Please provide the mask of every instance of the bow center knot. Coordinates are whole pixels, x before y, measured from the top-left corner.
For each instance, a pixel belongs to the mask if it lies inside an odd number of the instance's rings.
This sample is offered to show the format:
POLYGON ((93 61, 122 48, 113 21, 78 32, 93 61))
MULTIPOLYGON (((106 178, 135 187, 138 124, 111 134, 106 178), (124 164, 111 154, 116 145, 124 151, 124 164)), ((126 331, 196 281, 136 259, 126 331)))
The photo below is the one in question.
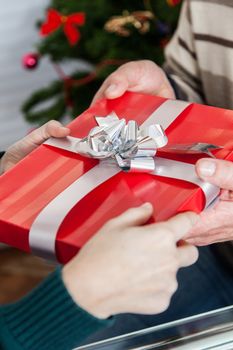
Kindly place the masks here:
POLYGON ((61 17, 61 21, 64 25, 67 21, 68 17, 64 15, 62 15, 61 17))

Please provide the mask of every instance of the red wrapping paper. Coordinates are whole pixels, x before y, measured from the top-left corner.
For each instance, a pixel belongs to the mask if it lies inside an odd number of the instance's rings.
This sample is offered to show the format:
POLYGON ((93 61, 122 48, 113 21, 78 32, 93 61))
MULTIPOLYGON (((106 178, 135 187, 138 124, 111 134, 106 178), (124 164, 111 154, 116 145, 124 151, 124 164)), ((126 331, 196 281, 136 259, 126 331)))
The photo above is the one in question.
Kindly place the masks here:
MULTIPOLYGON (((178 212, 189 210, 199 212, 204 208, 205 202, 202 190, 196 186, 184 181, 176 180, 143 173, 125 173, 121 172, 97 188, 80 201, 68 214, 59 229, 56 242, 56 252, 58 260, 62 263, 69 261, 85 243, 107 220, 118 215, 130 207, 139 205, 146 201, 152 202, 154 209, 153 221, 165 220, 178 212)), ((59 149, 44 145, 35 150, 12 169, 0 177, 0 241, 30 253, 29 240, 29 230, 36 217, 46 205, 73 182, 98 163, 97 160, 87 158, 59 149)), ((193 103, 174 121, 166 131, 170 143, 181 143, 204 142, 224 146, 224 150, 214 151, 217 158, 233 160, 233 111, 199 105, 193 103)), ((104 116, 114 110, 119 117, 127 120, 134 119, 140 124, 148 118, 150 114, 164 102, 164 98, 127 92, 123 97, 113 100, 102 100, 86 111, 69 125, 71 129, 71 136, 82 138, 86 136, 92 127, 96 126, 94 115, 104 116)), ((200 156, 161 154, 160 156, 194 164, 200 156)))

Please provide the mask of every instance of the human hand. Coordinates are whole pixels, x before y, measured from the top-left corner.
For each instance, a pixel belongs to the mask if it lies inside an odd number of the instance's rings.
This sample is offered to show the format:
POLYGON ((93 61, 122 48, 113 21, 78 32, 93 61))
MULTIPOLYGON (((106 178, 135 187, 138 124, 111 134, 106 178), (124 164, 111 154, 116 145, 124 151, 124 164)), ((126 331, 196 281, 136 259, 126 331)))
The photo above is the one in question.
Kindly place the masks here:
POLYGON ((144 225, 152 215, 152 206, 148 203, 137 208, 130 209, 118 217, 111 220, 82 248, 78 255, 69 262, 63 269, 63 280, 74 301, 87 311, 100 318, 106 318, 114 314, 127 312, 149 314, 160 313, 168 307, 171 297, 177 288, 176 275, 179 268, 191 265, 197 260, 198 254, 197 248, 189 245, 177 246, 177 243, 195 223, 197 215, 191 212, 178 215, 165 222, 144 225))
POLYGON ((8 148, 6 152, 2 158, 0 164, 0 174, 4 173, 18 163, 22 159, 40 145, 50 137, 56 137, 58 138, 67 136, 70 132, 70 130, 62 125, 60 122, 54 120, 53 119, 39 128, 33 131, 22 139, 17 142, 8 148))
POLYGON ((174 92, 163 70, 157 65, 153 62, 148 60, 142 60, 140 61, 133 61, 125 64, 121 66, 106 79, 94 97, 92 104, 98 100, 102 98, 114 99, 121 96, 127 91, 146 93, 156 95, 167 98, 175 98, 174 92))
POLYGON ((185 238, 189 243, 201 246, 202 245, 206 245, 218 242, 233 240, 233 163, 229 161, 211 159, 209 158, 199 160, 196 165, 196 171, 199 177, 204 180, 220 187, 222 190, 219 200, 214 207, 206 210, 200 214, 200 219, 197 224, 193 227, 185 238))

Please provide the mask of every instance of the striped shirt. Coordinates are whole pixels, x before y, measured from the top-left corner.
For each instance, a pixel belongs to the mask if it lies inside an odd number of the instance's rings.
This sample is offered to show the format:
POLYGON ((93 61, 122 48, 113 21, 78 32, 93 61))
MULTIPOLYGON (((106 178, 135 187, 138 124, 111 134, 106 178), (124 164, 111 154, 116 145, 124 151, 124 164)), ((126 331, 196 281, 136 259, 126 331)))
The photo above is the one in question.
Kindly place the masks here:
MULTIPOLYGON (((164 67, 171 81, 176 93, 177 98, 190 101, 229 109, 233 109, 233 0, 184 0, 177 29, 173 37, 167 46, 165 52, 166 60, 164 67)), ((233 270, 233 242, 213 245, 213 247, 221 258, 222 261, 233 270)))
POLYGON ((168 45, 165 52, 166 58, 165 69, 174 81, 178 88, 178 97, 182 99, 205 104, 229 109, 233 109, 233 0, 186 0, 183 5, 177 31, 168 45))

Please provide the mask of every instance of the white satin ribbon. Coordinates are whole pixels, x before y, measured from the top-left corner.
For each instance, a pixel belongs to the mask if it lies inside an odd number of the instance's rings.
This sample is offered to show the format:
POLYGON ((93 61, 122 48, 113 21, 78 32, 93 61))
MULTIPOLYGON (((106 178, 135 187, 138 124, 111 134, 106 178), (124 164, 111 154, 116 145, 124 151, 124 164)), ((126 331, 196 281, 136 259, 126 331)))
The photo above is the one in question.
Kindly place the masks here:
MULTIPOLYGON (((89 193, 100 185, 120 172, 122 170, 115 164, 113 164, 107 160, 103 160, 98 164, 70 185, 48 204, 38 215, 31 227, 29 234, 29 243, 33 254, 41 256, 48 259, 56 260, 55 244, 58 231, 60 226, 67 215, 76 204, 89 193)), ((155 175, 163 176, 171 178, 184 180, 197 185, 203 190, 206 200, 206 207, 216 198, 219 193, 219 188, 200 180, 195 174, 195 167, 191 164, 155 157, 156 166, 155 175)), ((165 129, 174 122, 174 120, 191 104, 186 102, 180 101, 166 100, 159 108, 154 111, 142 125, 144 127, 155 123, 159 124, 165 129)), ((76 149, 75 145, 80 139, 68 137, 65 139, 56 139, 52 138, 45 142, 45 144, 67 150, 76 153, 76 149)))

